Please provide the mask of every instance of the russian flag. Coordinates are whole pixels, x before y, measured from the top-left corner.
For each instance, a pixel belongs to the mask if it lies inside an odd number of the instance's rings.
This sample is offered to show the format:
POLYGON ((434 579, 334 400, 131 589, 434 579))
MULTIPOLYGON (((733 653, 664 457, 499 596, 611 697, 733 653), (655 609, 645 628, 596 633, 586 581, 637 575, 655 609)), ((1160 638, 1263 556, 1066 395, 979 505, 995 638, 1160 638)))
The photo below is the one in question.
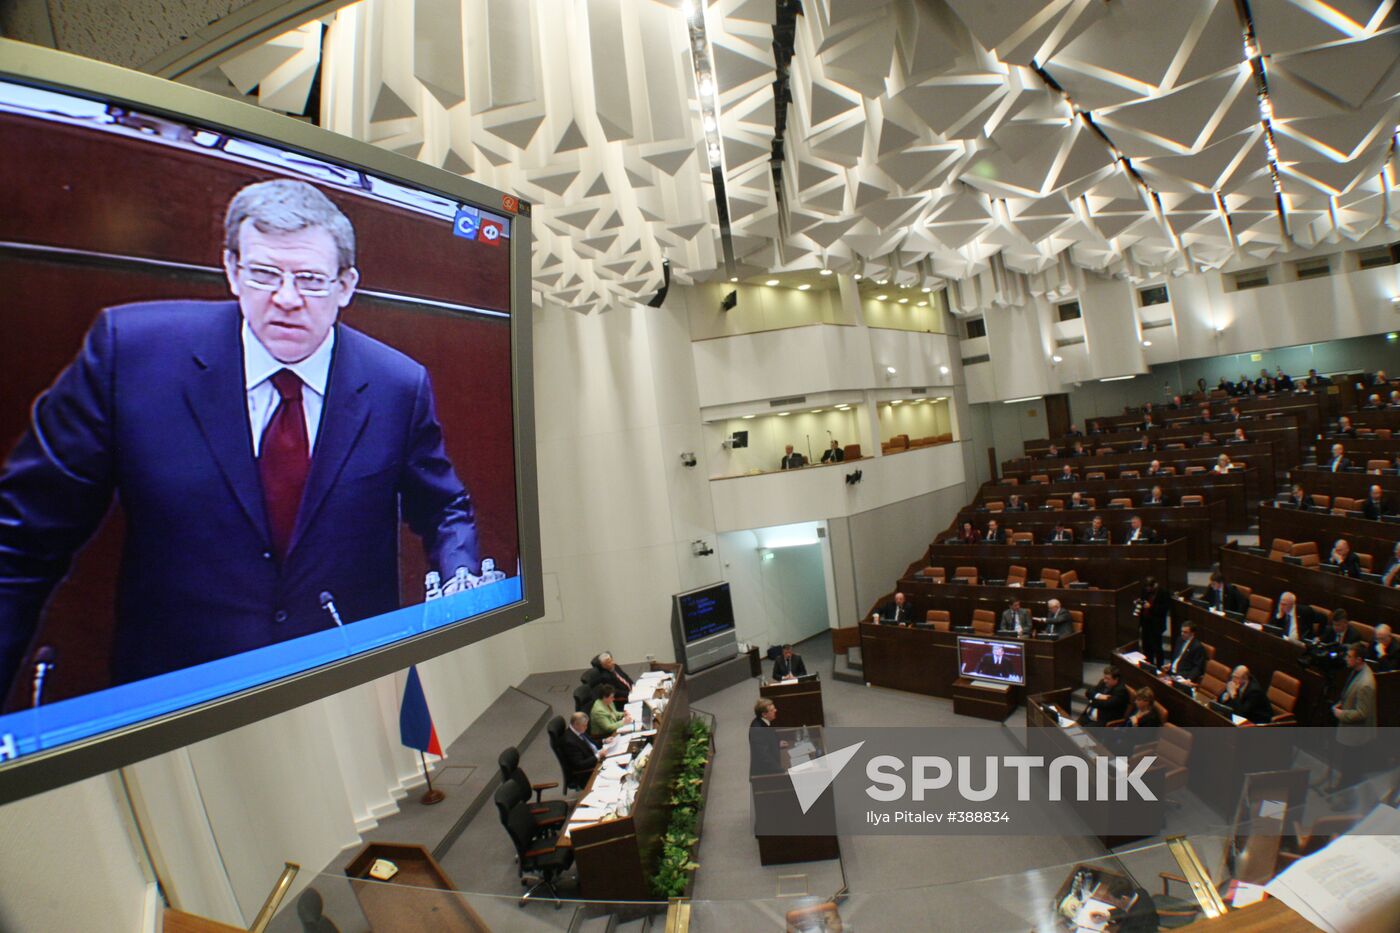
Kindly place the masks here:
POLYGON ((400 717, 401 744, 439 757, 443 754, 418 673, 415 665, 410 667, 401 704, 400 717))

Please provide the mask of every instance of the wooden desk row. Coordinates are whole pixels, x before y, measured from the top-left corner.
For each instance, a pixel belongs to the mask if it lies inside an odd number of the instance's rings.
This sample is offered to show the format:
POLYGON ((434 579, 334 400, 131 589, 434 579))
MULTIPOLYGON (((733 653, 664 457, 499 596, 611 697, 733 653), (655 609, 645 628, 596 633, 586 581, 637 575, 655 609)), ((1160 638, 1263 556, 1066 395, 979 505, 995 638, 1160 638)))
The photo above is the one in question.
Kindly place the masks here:
POLYGON ((1325 435, 1315 442, 1315 459, 1318 464, 1325 464, 1331 461, 1333 444, 1341 444, 1344 448, 1347 456, 1355 466, 1365 467, 1366 461, 1374 459, 1392 461, 1400 450, 1400 439, 1387 439, 1372 437, 1354 437, 1334 435, 1325 435))
POLYGON ((1303 604, 1345 609, 1349 617, 1373 626, 1384 623, 1394 627, 1400 623, 1400 590, 1367 581, 1344 577, 1337 574, 1269 559, 1266 555, 1243 550, 1232 543, 1220 549, 1222 573, 1229 582, 1245 585, 1265 595, 1275 596, 1283 591, 1292 591, 1303 604))
POLYGON ((1400 537, 1400 523, 1390 523, 1349 516, 1333 515, 1329 511, 1280 508, 1271 502, 1261 503, 1259 541, 1261 547, 1268 548, 1274 538, 1282 538, 1296 543, 1310 541, 1317 543, 1320 557, 1325 560, 1337 538, 1345 538, 1355 552, 1371 555, 1373 573, 1383 573, 1389 564, 1396 544, 1400 537))
MULTIPOLYGON (((1231 407, 1238 407, 1241 414, 1257 418, 1272 414, 1297 416, 1300 430, 1305 437, 1316 435, 1329 411, 1328 394, 1302 394, 1295 392, 1261 396, 1212 398, 1209 402, 1212 411, 1217 417, 1227 414, 1231 407)), ((1200 401, 1192 401, 1180 410, 1173 410, 1154 405, 1154 419, 1161 418, 1169 425, 1174 421, 1182 421, 1199 416, 1200 401)), ((1139 428, 1144 416, 1141 408, 1127 410, 1123 415, 1094 419, 1115 430, 1132 430, 1135 423, 1139 428)))
POLYGON ((1179 421, 1170 427, 1162 426, 1149 429, 1128 430, 1078 436, 1067 436, 1051 439, 1036 439, 1024 441, 1023 448, 1027 456, 1042 455, 1053 442, 1064 453, 1072 449, 1074 442, 1081 442, 1085 449, 1092 451, 1108 446, 1118 450, 1128 449, 1137 444, 1140 437, 1146 435, 1152 443, 1160 446, 1167 443, 1192 442, 1208 430, 1219 439, 1231 438, 1236 427, 1243 427, 1249 438, 1284 442, 1284 454, 1293 454, 1296 461, 1301 456, 1300 418, 1294 414, 1258 416, 1242 414, 1240 421, 1228 420, 1223 416, 1213 416, 1210 421, 1202 421, 1198 415, 1191 421, 1179 421))
POLYGON ((1216 549, 1225 543, 1226 505, 1218 500, 1190 506, 1134 506, 1130 508, 1108 508, 1103 502, 1090 509, 1040 509, 1010 512, 993 512, 968 506, 960 511, 949 531, 955 534, 963 522, 971 522, 980 531, 984 531, 988 520, 995 518, 1003 528, 1032 532, 1038 541, 1045 540, 1060 521, 1074 529, 1076 538, 1080 538, 1095 515, 1101 516, 1116 542, 1125 540, 1132 514, 1140 515, 1146 527, 1169 539, 1180 537, 1187 541, 1189 564, 1196 569, 1214 563, 1216 549))
POLYGON ((1393 499, 1400 498, 1400 474, 1393 473, 1370 474, 1362 472, 1334 472, 1320 467, 1298 467, 1289 471, 1289 485, 1302 485, 1306 493, 1362 499, 1368 498, 1371 485, 1380 485, 1387 496, 1393 499))
POLYGON ((1185 586, 1188 565, 1186 540, 1178 538, 1161 544, 1130 545, 1050 544, 1032 545, 932 544, 926 553, 924 566, 941 566, 951 569, 957 566, 973 566, 978 568, 980 577, 1005 579, 1011 565, 1025 566, 1031 579, 1039 579, 1041 570, 1076 570, 1079 581, 1103 588, 1116 588, 1140 583, 1146 576, 1153 576, 1164 585, 1174 588, 1185 586))
POLYGON ((1176 438, 1165 432, 1152 440, 1156 451, 1140 451, 1137 437, 1115 441, 1110 445, 1085 443, 1086 456, 1075 456, 1063 448, 1058 458, 1049 457, 1047 449, 1026 445, 1024 457, 1008 459, 1003 465, 1003 472, 1031 465, 1038 472, 1058 472, 1066 461, 1079 470, 1104 466, 1122 468, 1127 460, 1149 462, 1155 458, 1167 465, 1212 465, 1221 452, 1235 459, 1257 464, 1277 482, 1283 482, 1288 467, 1302 461, 1302 451, 1297 428, 1291 425, 1285 428, 1247 429, 1247 440, 1236 444, 1225 429, 1214 433, 1216 443, 1203 446, 1198 443, 1203 431, 1179 432, 1176 438), (1168 448, 1173 443, 1185 444, 1185 448, 1168 448), (1211 454, 1209 464, 1203 462, 1203 454, 1211 454), (1106 445, 1113 449, 1107 453, 1099 453, 1106 445))
POLYGON ((1374 429, 1388 429, 1394 431, 1400 431, 1400 408, 1368 409, 1362 408, 1347 413, 1356 427, 1362 427, 1374 429))
MULTIPOLYGON (((664 713, 658 720, 651 754, 640 779, 630 815, 574 829, 569 841, 573 847, 580 894, 583 898, 614 901, 650 900, 654 898, 646 879, 655 866, 671 814, 670 785, 684 749, 690 716, 687 683, 681 665, 653 663, 652 670, 665 669, 675 674, 674 686, 664 713)), ((583 793, 587 794, 598 774, 596 768, 583 793)))
POLYGON ((1240 471, 1245 475, 1245 495, 1253 497, 1266 495, 1285 479, 1286 469, 1274 456, 1272 445, 1268 443, 1251 443, 1236 445, 1219 445, 1203 448, 1146 452, 1136 451, 1109 455, 1038 461, 1015 460, 1003 462, 1001 474, 1027 484, 1034 475, 1046 475, 1053 484, 1067 485, 1057 478, 1066 464, 1081 478, 1090 471, 1104 472, 1106 476, 1120 474, 1124 470, 1137 470, 1145 474, 1154 460, 1184 476, 1187 467, 1200 466, 1208 470, 1214 467, 1220 454, 1226 454, 1234 461, 1246 463, 1249 468, 1240 471))
MULTIPOLYGON (((955 682, 959 679, 957 633, 861 622, 860 628, 863 671, 867 684, 951 699, 955 682)), ((1083 634, 1077 633, 1056 639, 1032 638, 1018 640, 1025 645, 1027 692, 1035 693, 1079 685, 1082 680, 1083 634)))
POLYGON ((1227 527, 1244 530, 1257 512, 1257 502, 1245 495, 1246 478, 1250 468, 1221 475, 1208 473, 1189 476, 1185 475, 1094 480, 1079 480, 1074 483, 1030 484, 993 482, 984 484, 978 492, 975 502, 994 500, 1006 501, 1012 493, 1019 495, 1033 508, 1049 498, 1068 500, 1075 491, 1095 499, 1104 507, 1111 498, 1126 497, 1138 501, 1150 494, 1154 486, 1161 486, 1165 494, 1174 502, 1184 495, 1202 495, 1208 502, 1225 501, 1227 527))
POLYGON ((1131 606, 1141 587, 1134 584, 1115 589, 1079 589, 1039 587, 1016 587, 945 583, 937 583, 926 577, 917 576, 916 571, 899 580, 899 590, 904 593, 916 621, 923 621, 928 610, 947 610, 953 620, 969 625, 976 610, 992 611, 997 621, 1013 599, 1020 599, 1033 616, 1044 616, 1049 599, 1058 599, 1065 610, 1083 613, 1084 653, 1091 658, 1108 659, 1115 647, 1132 638, 1138 631, 1131 618, 1131 606))

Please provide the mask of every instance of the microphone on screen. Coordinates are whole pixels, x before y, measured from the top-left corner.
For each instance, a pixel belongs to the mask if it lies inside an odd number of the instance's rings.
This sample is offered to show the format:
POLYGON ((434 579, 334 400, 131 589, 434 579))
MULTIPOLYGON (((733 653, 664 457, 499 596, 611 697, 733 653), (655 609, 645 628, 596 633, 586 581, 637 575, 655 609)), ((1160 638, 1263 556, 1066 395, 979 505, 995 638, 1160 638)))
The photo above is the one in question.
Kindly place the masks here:
POLYGON ((328 591, 322 591, 319 597, 320 603, 323 609, 329 613, 337 627, 343 628, 343 622, 335 605, 332 594, 328 591))
POLYGON ((56 650, 48 645, 43 645, 35 652, 31 698, 31 708, 36 708, 42 703, 43 691, 46 677, 55 666, 56 656, 56 650))

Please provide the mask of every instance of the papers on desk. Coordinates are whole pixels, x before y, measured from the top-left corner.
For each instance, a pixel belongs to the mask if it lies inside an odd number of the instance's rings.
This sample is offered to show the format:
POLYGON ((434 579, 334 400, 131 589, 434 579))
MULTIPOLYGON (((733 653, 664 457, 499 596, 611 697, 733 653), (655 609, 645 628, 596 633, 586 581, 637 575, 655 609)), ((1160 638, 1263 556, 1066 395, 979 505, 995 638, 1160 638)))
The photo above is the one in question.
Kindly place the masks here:
POLYGON ((1123 659, 1136 667, 1140 666, 1142 662, 1146 661, 1145 655, 1139 651, 1133 651, 1122 655, 1123 659))
POLYGON ((1231 717, 1232 723, 1237 726, 1242 725, 1250 721, 1246 719, 1246 718, 1237 714, 1232 714, 1231 717))
POLYGON ((1400 889, 1395 886, 1395 878, 1400 875, 1400 811, 1381 803, 1353 831, 1337 838, 1320 851, 1299 860, 1271 881, 1266 888, 1268 894, 1278 898, 1314 925, 1332 933, 1355 933, 1400 929, 1400 889))
POLYGON ((1248 627, 1249 627, 1257 631, 1261 631, 1264 629, 1262 623, 1248 622, 1243 623, 1248 627))

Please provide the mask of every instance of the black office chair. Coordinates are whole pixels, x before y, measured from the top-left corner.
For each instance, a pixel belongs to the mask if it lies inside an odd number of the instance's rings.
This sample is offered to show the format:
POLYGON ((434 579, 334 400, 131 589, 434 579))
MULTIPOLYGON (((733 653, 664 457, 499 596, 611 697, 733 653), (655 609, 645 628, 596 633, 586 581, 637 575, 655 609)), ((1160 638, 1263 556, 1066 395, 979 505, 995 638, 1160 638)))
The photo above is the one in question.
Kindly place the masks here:
POLYGON ((572 772, 563 753, 564 732, 568 727, 563 717, 555 716, 547 723, 546 730, 551 748, 561 769, 565 792, 582 789, 592 775, 592 768, 572 772))
POLYGON ((595 685, 586 683, 574 690, 573 695, 576 711, 591 714, 591 709, 597 697, 597 690, 595 685))
POLYGON ((502 826, 509 831, 509 813, 517 804, 525 803, 535 821, 531 836, 534 840, 551 839, 561 831, 566 819, 565 815, 549 815, 529 806, 528 799, 522 796, 518 786, 511 782, 506 782, 496 789, 493 798, 502 826))
POLYGON ((562 800, 542 801, 542 791, 559 787, 559 782, 531 783, 526 774, 519 766, 519 751, 514 747, 508 747, 498 756, 498 765, 503 784, 509 783, 519 788, 521 799, 528 801, 532 792, 534 796, 532 807, 537 814, 552 817, 556 816, 561 818, 567 815, 568 805, 562 800))
POLYGON ((560 874, 573 865, 573 848, 559 848, 555 841, 535 841, 536 821, 527 803, 521 801, 514 804, 506 813, 505 828, 516 850, 521 884, 528 889, 519 902, 521 907, 542 888, 547 889, 556 902, 556 910, 561 906, 556 882, 560 874))

